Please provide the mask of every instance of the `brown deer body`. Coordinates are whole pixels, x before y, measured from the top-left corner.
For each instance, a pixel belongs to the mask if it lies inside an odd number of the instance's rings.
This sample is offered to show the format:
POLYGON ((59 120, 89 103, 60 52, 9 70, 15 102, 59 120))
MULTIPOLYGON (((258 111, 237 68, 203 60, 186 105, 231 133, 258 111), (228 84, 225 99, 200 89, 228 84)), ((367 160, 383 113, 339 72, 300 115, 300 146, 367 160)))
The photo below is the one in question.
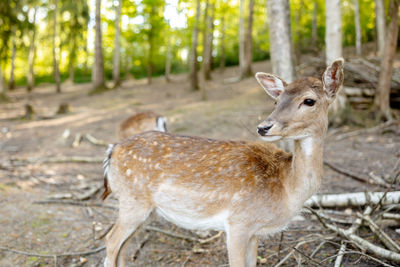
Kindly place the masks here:
POLYGON ((119 199, 119 216, 115 225, 107 236, 107 255, 105 266, 123 265, 123 260, 119 253, 128 239, 153 210, 171 222, 188 229, 211 229, 226 231, 228 252, 230 266, 255 266, 257 259, 257 236, 274 233, 282 230, 299 211, 304 203, 318 188, 322 174, 322 150, 323 140, 327 127, 327 110, 343 80, 342 68, 343 60, 337 60, 324 72, 323 83, 315 78, 305 78, 288 85, 278 77, 270 74, 257 73, 256 78, 268 93, 279 102, 274 111, 258 128, 259 134, 269 141, 278 140, 282 138, 293 138, 295 143, 294 154, 287 153, 268 143, 237 141, 220 141, 197 137, 180 136, 157 132, 150 132, 139 134, 111 148, 105 163, 105 175, 110 187, 106 187, 105 198, 111 190, 119 199))
POLYGON ((136 134, 147 131, 153 131, 151 130, 157 131, 166 132, 166 118, 162 116, 151 111, 142 111, 144 112, 139 112, 121 122, 118 133, 120 140, 123 140, 136 134))

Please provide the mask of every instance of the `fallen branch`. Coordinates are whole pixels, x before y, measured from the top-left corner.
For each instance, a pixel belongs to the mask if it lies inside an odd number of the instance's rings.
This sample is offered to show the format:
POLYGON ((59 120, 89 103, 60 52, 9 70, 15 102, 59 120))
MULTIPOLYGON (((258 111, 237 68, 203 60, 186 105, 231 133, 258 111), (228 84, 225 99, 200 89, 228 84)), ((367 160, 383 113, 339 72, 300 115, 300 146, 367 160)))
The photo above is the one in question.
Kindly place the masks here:
POLYGON ((377 246, 362 238, 345 230, 334 225, 328 224, 326 223, 327 228, 337 233, 343 237, 354 242, 360 247, 380 257, 396 262, 400 262, 400 254, 377 246))
POLYGON ((343 140, 343 139, 359 135, 364 134, 370 134, 375 133, 380 130, 385 129, 383 128, 389 127, 395 124, 399 124, 400 122, 399 120, 391 120, 371 128, 361 129, 345 133, 338 135, 335 138, 336 141, 343 140))
POLYGON ((400 204, 400 191, 395 191, 393 192, 389 192, 383 197, 385 193, 383 192, 364 192, 350 193, 338 194, 316 195, 313 196, 305 202, 305 206, 330 208, 335 207, 363 206, 365 205, 378 204, 382 197, 381 205, 400 204))
POLYGON ((51 204, 70 205, 76 206, 91 207, 100 207, 115 210, 119 209, 118 208, 113 206, 106 205, 99 203, 89 203, 74 201, 66 201, 50 200, 47 200, 43 201, 34 201, 33 204, 51 204))
POLYGON ((0 247, 1 250, 27 256, 41 257, 52 258, 62 257, 73 256, 85 256, 97 253, 105 249, 105 246, 101 246, 99 247, 91 250, 79 252, 74 252, 59 254, 42 254, 17 250, 5 247, 0 247))
POLYGON ((215 235, 209 238, 203 239, 199 239, 192 237, 175 233, 165 230, 152 226, 145 226, 145 230, 148 230, 162 233, 169 236, 181 239, 187 240, 193 242, 197 242, 203 244, 208 243, 218 238, 222 235, 223 231, 220 231, 215 235))
POLYGON ((108 147, 109 143, 106 142, 102 140, 100 140, 89 134, 86 134, 85 137, 89 142, 95 145, 99 146, 103 146, 108 147))
POLYGON ((70 157, 63 157, 43 158, 30 158, 26 159, 14 158, 10 160, 14 163, 15 162, 21 164, 26 164, 47 163, 99 163, 103 162, 103 158, 99 158, 80 156, 72 156, 70 157))
MULTIPOLYGON (((339 173, 354 179, 358 181, 366 183, 370 183, 370 180, 359 175, 351 171, 338 166, 337 164, 331 163, 325 160, 324 159, 324 164, 326 165, 333 170, 339 173)), ((372 173, 369 174, 372 180, 371 184, 375 184, 385 188, 389 188, 392 186, 388 184, 384 181, 384 180, 377 176, 372 173)))
POLYGON ((396 220, 400 220, 400 214, 388 213, 383 213, 382 215, 382 219, 389 219, 396 220))
POLYGON ((363 219, 368 225, 371 230, 382 242, 387 248, 391 250, 396 252, 400 252, 400 246, 397 244, 377 225, 372 220, 369 215, 363 215, 359 214, 359 217, 363 219))
POLYGON ((94 186, 93 186, 88 190, 84 193, 80 195, 74 197, 74 199, 81 200, 81 201, 90 199, 93 195, 95 195, 98 191, 104 187, 103 184, 99 184, 94 186))

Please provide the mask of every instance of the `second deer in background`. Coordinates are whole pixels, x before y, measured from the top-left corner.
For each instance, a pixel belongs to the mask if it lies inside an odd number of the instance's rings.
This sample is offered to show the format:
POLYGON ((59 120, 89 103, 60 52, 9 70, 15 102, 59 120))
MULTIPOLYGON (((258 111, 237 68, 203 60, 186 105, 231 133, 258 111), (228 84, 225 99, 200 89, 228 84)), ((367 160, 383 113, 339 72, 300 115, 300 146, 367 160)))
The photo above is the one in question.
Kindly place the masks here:
POLYGON ((118 136, 120 140, 123 140, 134 135, 142 132, 151 131, 156 130, 154 131, 167 132, 166 124, 167 122, 166 118, 152 111, 145 111, 143 112, 139 112, 123 121, 119 124, 118 136))

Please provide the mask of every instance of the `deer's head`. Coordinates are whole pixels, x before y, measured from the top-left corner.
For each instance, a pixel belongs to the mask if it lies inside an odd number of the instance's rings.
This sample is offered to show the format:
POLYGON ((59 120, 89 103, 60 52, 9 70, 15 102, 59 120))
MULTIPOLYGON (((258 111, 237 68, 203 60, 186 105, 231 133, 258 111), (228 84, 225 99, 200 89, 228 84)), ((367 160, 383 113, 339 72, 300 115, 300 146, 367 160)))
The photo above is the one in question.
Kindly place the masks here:
POLYGON ((343 82, 343 66, 344 60, 340 58, 336 60, 327 68, 322 77, 322 81, 316 78, 309 77, 301 79, 289 84, 276 75, 264 73, 257 73, 256 78, 264 89, 276 102, 276 106, 274 110, 258 127, 258 133, 268 141, 275 141, 283 138, 300 139, 312 136, 321 136, 325 133, 328 122, 327 115, 329 106, 334 100, 343 82))

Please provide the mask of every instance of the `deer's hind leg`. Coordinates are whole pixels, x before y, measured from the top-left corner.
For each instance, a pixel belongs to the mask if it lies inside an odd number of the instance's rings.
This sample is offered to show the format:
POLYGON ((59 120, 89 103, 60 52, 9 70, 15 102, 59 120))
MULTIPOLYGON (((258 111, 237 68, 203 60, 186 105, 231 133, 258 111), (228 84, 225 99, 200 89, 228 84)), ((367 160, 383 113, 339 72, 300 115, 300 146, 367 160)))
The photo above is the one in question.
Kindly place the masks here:
POLYGON ((140 201, 138 201, 131 197, 128 201, 121 201, 120 197, 120 207, 118 219, 113 227, 106 237, 106 248, 107 256, 104 263, 104 266, 111 267, 120 266, 124 266, 123 255, 125 253, 121 253, 121 250, 123 250, 125 244, 134 233, 139 226, 145 221, 151 212, 152 208, 150 204, 140 201))

